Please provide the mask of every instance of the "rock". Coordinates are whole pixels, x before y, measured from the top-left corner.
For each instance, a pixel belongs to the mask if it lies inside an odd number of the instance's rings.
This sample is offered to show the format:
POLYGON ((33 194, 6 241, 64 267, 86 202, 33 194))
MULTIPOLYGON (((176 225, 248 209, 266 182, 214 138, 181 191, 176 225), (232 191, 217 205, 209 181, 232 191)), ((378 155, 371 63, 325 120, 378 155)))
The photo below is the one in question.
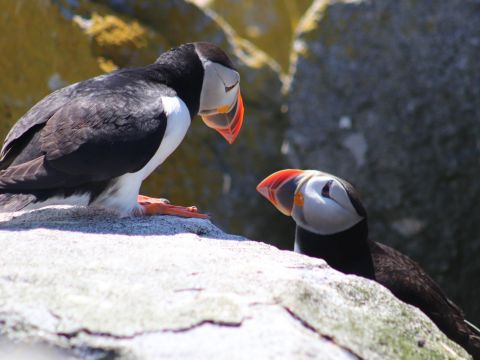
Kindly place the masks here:
POLYGON ((22 1, 0 1, 0 31, 2 35, 0 39, 0 48, 3 54, 0 58, 0 66, 2 73, 0 84, 0 138, 3 139, 11 126, 32 106, 45 95, 58 88, 99 74, 100 70, 94 57, 90 52, 90 43, 80 29, 62 16, 58 8, 49 1, 42 0, 22 1))
POLYGON ((478 64, 480 53, 480 6, 478 1, 357 1, 329 1, 317 0, 302 20, 294 44, 296 64, 293 68, 289 90, 289 112, 290 124, 288 135, 290 167, 322 169, 348 179, 362 192, 369 216, 372 239, 389 244, 418 260, 456 302, 464 308, 468 319, 480 323, 480 261, 480 208, 476 205, 480 194, 480 183, 478 179, 480 99, 480 75, 478 64))
MULTIPOLYGON (((11 125, 30 107, 54 88, 99 74, 102 70, 109 71, 121 66, 140 66, 153 62, 160 53, 182 43, 196 41, 211 41, 222 47, 231 56, 241 75, 241 83, 245 106, 245 124, 234 146, 228 146, 220 135, 209 129, 197 118, 193 123, 184 141, 171 157, 145 182, 142 190, 152 196, 165 197, 178 204, 195 204, 203 211, 211 213, 217 223, 233 232, 240 232, 255 239, 266 233, 265 239, 275 242, 277 238, 271 231, 270 222, 277 218, 275 211, 259 197, 255 190, 256 183, 270 172, 277 170, 286 164, 280 149, 287 124, 281 105, 284 100, 281 91, 280 68, 270 57, 250 43, 236 35, 232 28, 211 11, 182 0, 157 1, 153 0, 114 0, 95 2, 85 0, 71 1, 55 0, 55 7, 45 0, 21 1, 18 6, 2 5, 8 16, 1 18, 6 36, 0 40, 8 43, 17 58, 3 57, 0 61, 9 62, 0 89, 9 102, 4 114, 0 112, 1 136, 5 135, 11 125), (26 32, 26 28, 37 41, 26 40, 19 49, 16 34, 26 32), (72 34, 72 44, 66 39, 55 43, 51 34, 72 34), (81 65, 86 58, 93 70, 84 71, 81 65), (74 80, 64 72, 63 68, 76 72, 74 80), (42 79, 42 87, 38 90, 34 87, 37 77, 42 79), (18 102, 22 105, 13 113, 7 112, 18 102), (67 30, 59 31, 50 16, 67 30), (20 22, 10 21, 17 13, 21 16, 20 22), (41 54, 41 62, 37 61, 37 54, 41 54), (74 47, 76 41, 81 42, 78 48, 74 47), (4 80, 10 85, 3 89, 4 80), (18 82, 21 88, 14 88, 18 82), (17 77, 24 79, 19 83, 17 77)), ((289 226, 281 225, 278 232, 289 226)))
POLYGON ((311 4, 313 0, 298 0, 294 1, 274 0, 266 0, 262 1, 262 7, 256 0, 247 0, 223 1, 215 0, 206 2, 202 0, 193 0, 202 6, 213 10, 225 19, 235 30, 240 36, 250 41, 274 58, 281 66, 286 73, 289 65, 291 45, 294 32, 299 20, 305 11, 311 4))
POLYGON ((366 279, 341 274, 328 267, 324 261, 277 249, 261 243, 246 241, 226 241, 221 239, 241 240, 242 238, 225 234, 208 221, 164 216, 120 219, 92 209, 60 207, 51 207, 35 211, 0 215, 0 329, 1 333, 0 354, 11 351, 11 340, 25 353, 44 351, 50 359, 80 358, 85 359, 112 358, 132 359, 185 358, 207 359, 231 357, 240 358, 317 359, 469 358, 464 351, 445 337, 426 316, 417 309, 399 301, 386 289, 366 279))

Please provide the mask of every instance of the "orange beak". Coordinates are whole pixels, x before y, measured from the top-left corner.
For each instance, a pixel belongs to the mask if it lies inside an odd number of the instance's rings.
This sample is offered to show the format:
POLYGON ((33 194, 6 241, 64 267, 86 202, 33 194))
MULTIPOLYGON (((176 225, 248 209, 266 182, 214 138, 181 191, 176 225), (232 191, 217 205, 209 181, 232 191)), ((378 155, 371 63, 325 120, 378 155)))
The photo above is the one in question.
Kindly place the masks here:
POLYGON ((285 215, 291 216, 292 211, 295 199, 295 194, 300 177, 298 177, 304 173, 304 170, 292 169, 286 169, 273 173, 257 185, 257 191, 270 201, 277 209, 285 215))
POLYGON ((222 135, 226 139, 229 144, 232 144, 235 140, 239 133, 243 123, 244 110, 243 101, 239 90, 236 103, 230 110, 223 107, 218 109, 219 112, 211 115, 202 115, 202 119, 207 126, 214 129, 222 135))

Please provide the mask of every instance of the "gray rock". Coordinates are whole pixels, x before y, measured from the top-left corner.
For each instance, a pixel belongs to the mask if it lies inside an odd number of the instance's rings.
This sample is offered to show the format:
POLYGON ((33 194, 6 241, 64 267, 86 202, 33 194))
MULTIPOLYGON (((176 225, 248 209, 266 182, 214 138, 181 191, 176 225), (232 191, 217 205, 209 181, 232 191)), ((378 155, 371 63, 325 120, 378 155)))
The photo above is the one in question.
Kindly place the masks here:
POLYGON ((294 45, 296 62, 292 68, 289 91, 289 109, 290 125, 288 136, 290 165, 294 167, 321 169, 348 179, 361 191, 369 214, 371 234, 374 240, 390 244, 419 261, 474 322, 480 322, 480 221, 480 208, 477 204, 480 197, 479 167, 480 149, 480 3, 472 0, 435 1, 431 0, 385 1, 329 1, 317 0, 301 22, 294 45))
POLYGON ((460 347, 447 339, 422 312, 397 300, 388 290, 366 279, 344 275, 329 268, 324 261, 277 249, 261 243, 246 241, 223 241, 218 239, 242 239, 223 233, 208 221, 165 217, 119 219, 93 210, 61 207, 53 207, 31 212, 0 215, 0 329, 1 333, 0 352, 1 359, 20 359, 16 354, 40 354, 49 359, 98 359, 102 358, 147 359, 169 358, 298 359, 397 359, 456 359, 469 357, 460 347))

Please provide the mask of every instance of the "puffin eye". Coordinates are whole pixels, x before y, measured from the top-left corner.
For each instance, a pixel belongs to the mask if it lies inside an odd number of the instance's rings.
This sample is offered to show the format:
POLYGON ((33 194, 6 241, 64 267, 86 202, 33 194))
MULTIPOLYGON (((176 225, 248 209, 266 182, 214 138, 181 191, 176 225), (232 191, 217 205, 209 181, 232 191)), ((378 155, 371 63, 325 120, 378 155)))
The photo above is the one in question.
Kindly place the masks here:
POLYGON ((323 197, 331 198, 330 197, 330 188, 333 182, 333 180, 329 180, 324 186, 322 189, 322 193, 321 193, 323 197))

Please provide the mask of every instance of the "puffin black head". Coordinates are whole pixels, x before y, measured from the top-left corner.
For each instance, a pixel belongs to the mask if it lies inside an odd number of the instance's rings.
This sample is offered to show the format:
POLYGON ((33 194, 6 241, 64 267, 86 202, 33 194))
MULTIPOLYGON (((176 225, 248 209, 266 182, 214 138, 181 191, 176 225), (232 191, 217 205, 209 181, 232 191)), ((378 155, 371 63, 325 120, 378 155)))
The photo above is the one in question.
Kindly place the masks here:
POLYGON ((324 172, 309 170, 286 169, 275 173, 267 177, 257 186, 257 190, 273 204, 279 211, 288 216, 292 216, 296 223, 303 228, 317 234, 324 235, 335 234, 353 227, 367 216, 366 212, 354 187, 344 180, 324 172))
POLYGON ((198 113, 208 127, 212 128, 219 132, 230 144, 234 142, 239 133, 242 126, 244 110, 242 98, 240 92, 240 77, 226 53, 215 45, 207 42, 198 42, 194 43, 183 44, 164 53, 156 60, 154 66, 162 70, 162 76, 168 76, 164 80, 168 86, 173 88, 186 103, 192 117, 198 113))
POLYGON ((217 46, 211 43, 207 42, 195 42, 194 45, 197 52, 202 58, 207 59, 212 62, 221 65, 225 67, 236 71, 235 67, 229 58, 224 51, 217 46))
POLYGON ((213 44, 205 42, 194 43, 195 49, 202 63, 204 70, 203 84, 200 96, 200 102, 199 113, 206 125, 216 130, 231 144, 238 135, 242 126, 244 112, 243 101, 240 92, 240 74, 235 70, 231 61, 222 49, 213 44))

